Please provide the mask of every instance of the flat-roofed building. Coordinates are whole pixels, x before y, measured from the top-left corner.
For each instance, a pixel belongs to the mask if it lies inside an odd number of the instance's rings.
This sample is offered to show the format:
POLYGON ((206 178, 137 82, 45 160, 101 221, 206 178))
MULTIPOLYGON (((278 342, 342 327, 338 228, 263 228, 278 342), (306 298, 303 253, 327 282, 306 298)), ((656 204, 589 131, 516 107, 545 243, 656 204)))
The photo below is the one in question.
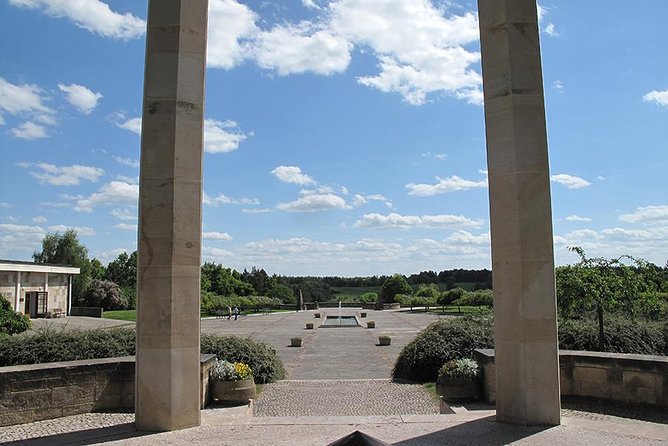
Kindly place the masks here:
POLYGON ((69 314, 72 303, 72 277, 80 273, 80 268, 63 265, 44 264, 28 262, 5 260, 0 260, 0 294, 11 303, 15 311, 25 314, 32 318, 57 316, 69 314))

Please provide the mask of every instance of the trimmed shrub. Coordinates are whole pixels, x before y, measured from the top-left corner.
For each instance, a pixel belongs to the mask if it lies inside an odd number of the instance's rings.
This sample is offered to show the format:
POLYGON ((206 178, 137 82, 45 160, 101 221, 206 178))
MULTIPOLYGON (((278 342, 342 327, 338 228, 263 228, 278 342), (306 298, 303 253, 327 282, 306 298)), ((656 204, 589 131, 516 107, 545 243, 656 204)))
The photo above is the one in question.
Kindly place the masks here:
MULTIPOLYGON (((668 349, 667 328, 658 323, 639 320, 634 320, 618 317, 609 317, 604 322, 604 347, 603 351, 615 353, 629 353, 655 355, 668 355, 668 349)), ((559 339, 560 349, 577 350, 600 351, 598 336, 598 322, 588 319, 568 319, 559 321, 559 339)))
POLYGON ((82 300, 83 306, 94 307, 101 307, 107 310, 123 310, 128 308, 128 302, 121 289, 116 283, 108 280, 100 280, 96 279, 91 281, 90 285, 85 292, 82 300))
POLYGON ((201 353, 216 354, 219 359, 223 359, 232 362, 242 362, 250 366, 253 371, 254 379, 256 383, 270 383, 284 378, 285 372, 283 365, 280 359, 277 355, 267 344, 249 339, 233 336, 227 336, 223 337, 209 334, 206 334, 201 336, 201 353))
POLYGON ((9 337, 0 340, 0 366, 5 366, 90 359, 135 355, 135 331, 131 329, 118 328, 114 329, 82 331, 65 331, 49 329, 39 330, 35 334, 9 337))
POLYGON ((0 295, 0 335, 10 335, 20 333, 29 329, 31 325, 30 319, 25 315, 15 312, 12 307, 9 301, 4 298, 4 296, 0 295))
POLYGON ((471 358, 474 350, 480 348, 493 348, 493 325, 492 316, 487 314, 471 315, 454 319, 446 319, 432 323, 426 328, 411 342, 402 349, 396 362, 392 374, 394 379, 419 382, 435 381, 439 370, 444 363, 451 360, 463 358, 471 358))

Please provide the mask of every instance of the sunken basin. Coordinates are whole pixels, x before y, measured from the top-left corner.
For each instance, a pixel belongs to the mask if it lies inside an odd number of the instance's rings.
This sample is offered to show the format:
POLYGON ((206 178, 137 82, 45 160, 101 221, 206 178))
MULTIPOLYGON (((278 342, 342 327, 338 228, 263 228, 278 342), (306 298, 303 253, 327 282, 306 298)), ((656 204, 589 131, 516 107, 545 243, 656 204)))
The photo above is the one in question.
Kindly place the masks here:
POLYGON ((320 328, 330 328, 359 327, 360 325, 356 317, 357 316, 327 316, 323 322, 320 326, 320 328))

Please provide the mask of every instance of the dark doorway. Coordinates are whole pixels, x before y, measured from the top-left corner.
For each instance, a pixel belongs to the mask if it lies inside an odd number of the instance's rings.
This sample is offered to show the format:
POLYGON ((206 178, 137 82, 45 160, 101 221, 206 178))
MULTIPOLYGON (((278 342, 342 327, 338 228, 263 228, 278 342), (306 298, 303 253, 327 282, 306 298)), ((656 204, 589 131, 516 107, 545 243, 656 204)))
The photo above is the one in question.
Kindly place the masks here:
POLYGON ((25 309, 24 313, 31 318, 45 317, 47 312, 48 292, 27 292, 25 300, 25 309))

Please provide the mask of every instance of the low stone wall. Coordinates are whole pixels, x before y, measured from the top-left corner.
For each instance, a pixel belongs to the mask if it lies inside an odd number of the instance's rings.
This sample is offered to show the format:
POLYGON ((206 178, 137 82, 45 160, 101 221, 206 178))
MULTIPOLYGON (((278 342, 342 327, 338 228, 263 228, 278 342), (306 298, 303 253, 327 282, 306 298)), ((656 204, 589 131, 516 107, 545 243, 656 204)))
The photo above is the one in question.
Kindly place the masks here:
MULTIPOLYGON (((134 410, 135 384, 135 356, 123 357, 4 367, 0 367, 0 426, 18 424, 84 413, 114 410, 134 410)), ((215 362, 215 355, 201 355, 201 371, 200 378, 202 383, 201 408, 211 401, 209 390, 209 370, 215 362)))
POLYGON ((70 312, 70 316, 85 316, 89 317, 102 318, 104 312, 102 307, 71 307, 70 312))
MULTIPOLYGON (((643 355, 563 350, 559 350, 561 396, 589 397, 618 402, 637 404, 647 404, 668 409, 668 357, 643 355)), ((491 404, 495 404, 496 396, 494 349, 482 349, 474 351, 474 357, 483 370, 483 393, 487 402, 491 404)))

